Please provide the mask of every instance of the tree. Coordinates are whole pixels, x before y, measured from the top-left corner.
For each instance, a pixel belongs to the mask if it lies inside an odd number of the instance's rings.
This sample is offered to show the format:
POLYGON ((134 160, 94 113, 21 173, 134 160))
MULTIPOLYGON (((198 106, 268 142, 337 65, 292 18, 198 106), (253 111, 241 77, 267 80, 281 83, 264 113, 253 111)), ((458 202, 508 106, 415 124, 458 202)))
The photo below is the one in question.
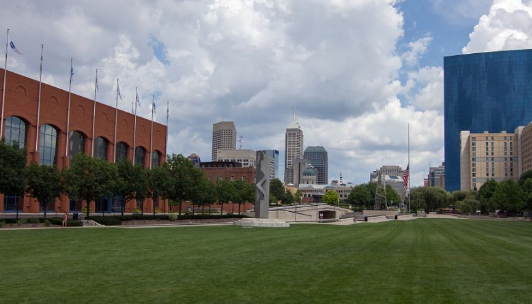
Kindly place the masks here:
POLYGON ((56 166, 39 165, 32 161, 27 168, 25 174, 27 185, 27 191, 31 196, 37 200, 44 210, 44 219, 47 215, 48 204, 60 196, 63 191, 62 176, 56 166))
POLYGON ((233 182, 232 182, 235 189, 235 196, 232 202, 238 204, 239 206, 239 215, 241 212, 241 205, 247 202, 252 202, 254 201, 255 191, 255 185, 241 180, 237 180, 233 182))
POLYGON ((286 189, 282 201, 283 204, 287 204, 288 205, 293 204, 294 200, 294 197, 290 190, 286 189))
POLYGON ((233 183, 229 181, 225 180, 219 180, 217 184, 216 185, 216 191, 218 199, 218 202, 221 206, 221 215, 223 215, 223 205, 226 203, 232 202, 236 195, 236 191, 233 183))
POLYGON ((500 209, 506 210, 512 212, 515 217, 515 212, 522 210, 525 206, 525 193, 518 183, 514 180, 508 179, 510 180, 505 180, 499 183, 497 189, 493 195, 493 199, 496 206, 500 209))
POLYGON ((372 203, 374 199, 375 198, 371 196, 370 189, 368 184, 361 184, 363 185, 358 185, 353 188, 350 193, 347 200, 349 204, 356 206, 359 206, 361 209, 365 207, 368 208, 371 203, 372 203))
MULTIPOLYGON (((19 198, 23 196, 26 190, 25 167, 26 169, 26 152, 25 148, 19 148, 18 143, 11 145, 6 144, 4 140, 0 140, 0 193, 7 195, 15 195, 19 198)), ((16 208, 17 212, 17 220, 18 218, 19 203, 17 198, 17 204, 16 208)))
POLYGON ((335 205, 339 203, 340 197, 335 191, 329 190, 331 191, 326 191, 326 192, 322 197, 322 201, 330 205, 335 205))
POLYGON ((200 181, 198 185, 197 190, 193 192, 194 194, 192 198, 192 202, 199 206, 203 207, 203 212, 204 214, 204 209, 206 205, 210 205, 217 201, 217 195, 215 185, 211 182, 204 176, 200 181))
POLYGON ((497 189, 498 185, 497 181, 493 179, 490 179, 484 183, 480 188, 477 193, 477 198, 480 202, 480 209, 483 214, 486 214, 495 210, 492 200, 494 194, 497 189))
POLYGON ((401 203, 401 199, 399 195, 397 193, 390 185, 386 185, 386 196, 387 204, 390 205, 397 205, 401 203))
POLYGON ((279 200, 283 200, 283 199, 285 195, 285 190, 283 184, 279 179, 275 178, 270 181, 270 188, 269 192, 270 198, 272 197, 277 199, 274 203, 276 204, 278 199, 279 200))
POLYGON ((294 201, 296 204, 300 204, 302 201, 303 195, 301 191, 299 190, 297 190, 294 195, 294 201))
POLYGON ((149 182, 148 170, 140 166, 134 166, 133 171, 133 175, 131 181, 131 186, 134 191, 134 198, 136 202, 140 202, 141 215, 143 215, 144 209, 144 201, 148 198, 149 194, 150 180, 149 182))
POLYGON ((532 177, 532 170, 530 170, 525 172, 520 176, 519 183, 522 186, 527 179, 531 179, 532 177))
MULTIPOLYGON (((169 165, 165 162, 160 167, 152 169, 149 174, 150 194, 152 199, 157 198, 162 199, 163 203, 170 196, 170 192, 172 188, 172 180, 169 165)), ((155 208, 153 208, 153 212, 155 216, 155 208)))
POLYGON ((121 214, 124 215, 125 207, 126 202, 135 199, 134 176, 134 167, 130 160, 123 160, 115 164, 117 173, 117 177, 114 184, 114 193, 121 196, 121 214))
POLYGON ((525 202, 525 209, 530 212, 532 212, 532 178, 528 178, 523 184, 523 188, 522 186, 525 196, 524 200, 525 202))
POLYGON ((181 154, 177 155, 173 154, 168 160, 169 170, 172 181, 172 187, 169 192, 169 198, 178 203, 179 207, 179 215, 181 215, 182 203, 185 200, 189 200, 194 196, 193 192, 197 190, 197 186, 201 179, 202 173, 198 168, 194 167, 193 163, 181 154))
POLYGON ((77 154, 72 161, 71 168, 66 173, 65 177, 66 183, 66 193, 72 198, 83 198, 87 203, 87 217, 90 217, 90 201, 100 202, 104 197, 113 195, 116 188, 114 184, 118 177, 116 167, 104 160, 98 159, 82 154, 77 154))
POLYGON ((410 197, 411 203, 411 207, 413 210, 424 209, 426 213, 430 212, 443 207, 447 207, 449 202, 449 195, 444 189, 437 187, 417 187, 411 189, 410 197))

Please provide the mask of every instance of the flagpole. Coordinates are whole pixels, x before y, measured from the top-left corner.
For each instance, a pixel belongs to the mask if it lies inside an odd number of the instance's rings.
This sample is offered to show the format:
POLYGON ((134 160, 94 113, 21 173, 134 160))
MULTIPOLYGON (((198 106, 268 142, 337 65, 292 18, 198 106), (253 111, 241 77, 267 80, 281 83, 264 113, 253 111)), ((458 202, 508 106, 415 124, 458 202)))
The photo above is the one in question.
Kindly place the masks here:
POLYGON ((136 140, 136 133, 137 117, 137 113, 138 95, 138 87, 136 87, 136 95, 134 115, 134 123, 133 142, 133 155, 132 160, 133 158, 132 164, 135 165, 135 158, 136 140))
POLYGON ((37 129, 36 135, 35 146, 35 150, 37 153, 38 149, 39 134, 40 116, 41 101, 42 81, 43 60, 43 49, 44 45, 41 45, 41 49, 40 68, 39 87, 38 94, 38 101, 37 118, 36 131, 37 129))
POLYGON ((169 102, 167 99, 167 108, 166 125, 166 135, 165 152, 165 159, 166 161, 168 150, 167 152, 168 140, 168 131, 169 115, 169 102))
POLYGON ((412 169, 409 168, 410 160, 410 145, 409 128, 409 123, 408 126, 408 166, 410 173, 409 171, 408 180, 408 209, 410 214, 411 209, 411 205, 410 188, 410 183, 411 177, 410 179, 412 169))
POLYGON ((97 81, 98 69, 96 69, 95 86, 94 92, 93 111, 92 128, 91 155, 93 158, 94 156, 94 147, 95 137, 94 139, 95 131, 95 125, 96 105, 96 99, 97 95, 98 87, 97 81))
POLYGON ((151 120, 150 137, 150 167, 148 168, 152 169, 152 157, 153 151, 152 153, 153 143, 153 126, 154 108, 155 104, 154 99, 154 95, 152 95, 152 107, 151 120))
POLYGON ((116 163, 116 158, 117 134, 117 130, 118 108, 117 110, 118 105, 119 87, 119 78, 117 78, 117 89, 115 107, 115 112, 114 131, 114 145, 113 158, 113 162, 116 163))
POLYGON ((6 87, 7 67, 8 50, 9 36, 9 29, 7 29, 6 45, 5 52, 5 58, 4 75, 3 84, 2 105, 1 111, 0 126, 0 139, 3 138, 3 134, 4 116, 5 95, 6 87))
POLYGON ((69 123, 70 119, 71 101, 71 88, 73 73, 73 57, 71 57, 71 67, 69 72, 70 74, 69 88, 68 95, 67 115, 66 137, 66 148, 65 146, 66 154, 65 153, 67 159, 68 158, 68 154, 69 148, 68 150, 69 144, 69 123))

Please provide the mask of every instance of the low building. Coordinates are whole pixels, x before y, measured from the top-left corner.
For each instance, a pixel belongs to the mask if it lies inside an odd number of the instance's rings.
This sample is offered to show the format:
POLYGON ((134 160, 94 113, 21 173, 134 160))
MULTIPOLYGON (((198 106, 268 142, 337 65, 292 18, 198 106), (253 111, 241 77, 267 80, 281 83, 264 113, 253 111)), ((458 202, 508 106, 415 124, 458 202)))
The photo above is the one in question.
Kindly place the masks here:
POLYGON ((243 149, 233 150, 225 149, 227 150, 217 150, 217 157, 216 161, 221 162, 237 162, 242 164, 242 167, 250 167, 255 168, 256 156, 256 152, 252 150, 247 149, 243 149))
POLYGON ((254 183, 255 181, 256 172, 255 168, 249 167, 242 167, 242 164, 238 162, 202 162, 200 165, 200 169, 206 174, 208 179, 212 182, 216 184, 218 180, 228 180, 230 181, 241 180, 245 181, 249 183, 254 183))

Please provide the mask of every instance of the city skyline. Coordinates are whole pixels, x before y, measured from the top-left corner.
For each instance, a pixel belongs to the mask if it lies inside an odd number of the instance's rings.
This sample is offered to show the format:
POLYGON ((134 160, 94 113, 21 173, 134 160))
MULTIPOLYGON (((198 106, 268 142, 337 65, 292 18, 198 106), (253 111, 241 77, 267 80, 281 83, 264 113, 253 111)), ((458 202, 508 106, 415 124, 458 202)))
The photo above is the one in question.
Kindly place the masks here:
POLYGON ((116 78, 120 78, 120 87, 123 99, 119 101, 119 109, 130 112, 137 86, 140 96, 140 117, 149 118, 152 94, 158 106, 154 119, 161 124, 166 122, 166 102, 170 101, 169 152, 189 155, 194 152, 206 159, 211 149, 211 123, 225 119, 236 121, 245 149, 274 149, 280 151, 280 159, 284 158, 284 130, 291 117, 291 109, 296 106, 307 145, 324 145, 329 153, 329 177, 336 180, 341 171, 345 180, 358 184, 366 181, 369 172, 383 165, 407 166, 407 124, 410 124, 412 186, 421 186, 431 164, 438 164, 444 160, 443 133, 443 57, 455 55, 532 47, 531 33, 527 25, 532 19, 532 7, 518 0, 420 1, 365 0, 349 2, 316 1, 309 3, 294 1, 215 1, 173 2, 121 1, 95 6, 88 2, 38 1, 3 1, 0 13, 0 41, 6 41, 5 29, 10 28, 10 37, 23 55, 9 53, 8 70, 38 80, 41 44, 44 44, 43 82, 62 89, 68 89, 71 56, 75 73, 71 91, 92 99, 94 88, 94 70, 99 69, 99 102, 115 106, 116 78))

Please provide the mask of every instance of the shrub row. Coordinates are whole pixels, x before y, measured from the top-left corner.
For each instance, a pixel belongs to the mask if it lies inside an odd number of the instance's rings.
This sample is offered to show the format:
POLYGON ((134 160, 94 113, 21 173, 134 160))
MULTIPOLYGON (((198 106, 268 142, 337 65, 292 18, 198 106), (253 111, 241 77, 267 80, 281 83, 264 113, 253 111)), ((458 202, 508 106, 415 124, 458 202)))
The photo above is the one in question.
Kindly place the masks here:
MULTIPOLYGON (((19 218, 18 220, 15 218, 8 218, 0 220, 6 224, 13 224, 34 223, 45 223, 45 219, 43 218, 19 218)), ((53 217, 51 218, 47 218, 48 222, 53 225, 62 225, 62 218, 57 217, 53 217)), ((70 227, 77 226, 82 226, 82 222, 78 220, 77 221, 73 220, 69 220, 66 225, 70 227)))
MULTIPOLYGON (((143 220, 175 220, 175 215, 126 215, 122 216, 91 216, 86 219, 93 220, 100 224, 105 225, 121 225, 122 221, 143 220)), ((236 218, 243 218, 248 216, 243 215, 233 214, 218 215, 209 214, 205 214, 187 215, 183 214, 177 217, 178 220, 206 219, 236 218)))

